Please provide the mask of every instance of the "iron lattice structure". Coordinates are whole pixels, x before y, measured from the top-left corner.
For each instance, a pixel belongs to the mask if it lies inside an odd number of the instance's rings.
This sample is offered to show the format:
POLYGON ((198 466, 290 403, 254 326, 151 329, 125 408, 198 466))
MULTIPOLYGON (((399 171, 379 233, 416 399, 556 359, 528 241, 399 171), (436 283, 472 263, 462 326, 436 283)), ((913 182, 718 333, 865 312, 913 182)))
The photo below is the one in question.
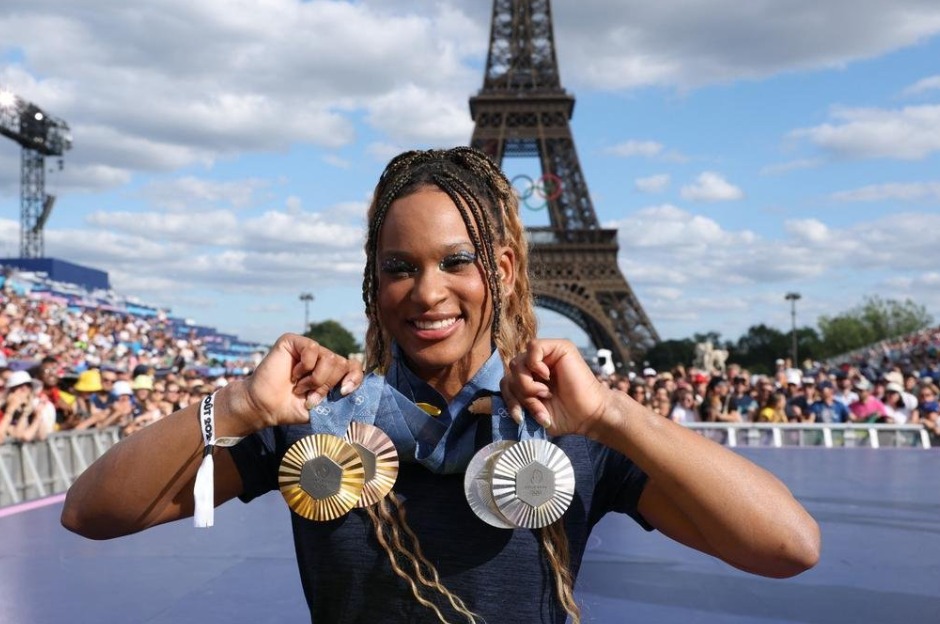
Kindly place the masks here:
POLYGON ((47 115, 34 104, 24 101, 7 92, 0 92, 0 133, 21 144, 21 234, 20 257, 25 258, 44 258, 44 225, 51 211, 55 197, 45 193, 45 156, 62 157, 65 151, 71 148, 71 138, 68 125, 62 120, 47 115))
POLYGON ((618 266, 617 230, 600 227, 581 168, 569 123, 576 99, 561 86, 556 56, 549 0, 494 0, 486 73, 482 89, 469 100, 475 126, 470 144, 488 154, 500 165, 508 157, 539 157, 543 179, 557 180, 557 187, 546 197, 550 227, 527 228, 534 293, 537 305, 560 313, 584 329, 595 347, 610 349, 618 366, 623 366, 660 340, 657 333, 618 266))

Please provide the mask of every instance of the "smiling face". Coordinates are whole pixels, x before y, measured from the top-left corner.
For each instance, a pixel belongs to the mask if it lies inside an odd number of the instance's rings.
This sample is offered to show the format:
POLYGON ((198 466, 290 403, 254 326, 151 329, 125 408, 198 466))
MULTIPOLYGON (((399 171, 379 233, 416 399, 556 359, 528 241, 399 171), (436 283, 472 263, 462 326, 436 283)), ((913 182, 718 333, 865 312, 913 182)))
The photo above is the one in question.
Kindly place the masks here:
MULTIPOLYGON (((433 187, 425 187, 413 193, 395 200, 390 207, 378 239, 376 262, 378 318, 386 333, 396 341, 412 369, 447 397, 452 397, 489 357, 492 351, 492 300, 484 270, 460 212, 447 194, 433 187)), ((506 285, 512 278, 512 253, 507 249, 497 248, 497 265, 506 285)))

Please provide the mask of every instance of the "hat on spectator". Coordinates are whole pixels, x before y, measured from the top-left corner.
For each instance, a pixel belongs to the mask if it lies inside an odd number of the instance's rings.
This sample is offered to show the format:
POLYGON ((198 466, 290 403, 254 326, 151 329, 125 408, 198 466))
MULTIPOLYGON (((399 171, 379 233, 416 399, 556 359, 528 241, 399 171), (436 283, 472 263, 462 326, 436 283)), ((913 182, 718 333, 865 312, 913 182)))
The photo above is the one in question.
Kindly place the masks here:
POLYGON ((657 374, 656 370, 650 367, 647 367, 643 369, 642 373, 644 377, 651 377, 649 376, 655 377, 657 374))
POLYGON ((834 386, 832 382, 828 380, 824 380, 818 384, 819 390, 827 388, 831 389, 835 387, 834 386))
POLYGON ((114 382, 112 389, 112 393, 116 396, 122 396, 126 395, 129 396, 133 394, 133 390, 130 383, 123 380, 119 380, 114 382))
POLYGON ((903 385, 904 381, 904 376, 898 371, 890 371, 881 376, 882 378, 889 383, 895 383, 893 384, 903 385))
POLYGON ((89 369, 79 374, 78 379, 73 388, 78 392, 98 392, 102 391, 101 377, 99 369, 89 369))
POLYGON ((221 388, 227 385, 229 381, 223 376, 221 376, 214 380, 213 385, 216 388, 221 388))
POLYGON ((667 371, 664 372, 660 374, 659 373, 659 377, 664 380, 668 380, 670 381, 674 380, 674 378, 671 372, 667 371))
POLYGON ((693 374, 692 379, 693 383, 697 384, 706 383, 709 381, 709 376, 701 372, 693 374))
POLYGON ((802 378, 802 384, 805 385, 816 385, 816 382, 814 378, 810 376, 806 376, 802 378))
POLYGON ((132 386, 131 386, 133 390, 139 390, 143 389, 148 390, 153 390, 153 379, 151 376, 144 374, 140 374, 135 376, 133 380, 132 386))
POLYGON ((903 394, 903 388, 901 384, 894 382, 890 382, 886 385, 885 390, 887 392, 895 392, 899 394, 903 394))
POLYGON ((37 391, 42 388, 42 382, 39 381, 32 378, 27 371, 23 370, 13 372, 7 379, 6 384, 7 389, 12 390, 12 389, 26 384, 30 384, 37 391))
POLYGON ((802 375, 797 370, 791 370, 787 372, 786 378, 788 385, 800 385, 802 381, 802 375))
POLYGON ((145 364, 139 364, 134 367, 132 374, 132 379, 142 375, 148 375, 151 371, 153 367, 149 366, 145 364))
POLYGON ((870 390, 872 386, 871 382, 867 378, 863 377, 859 377, 854 380, 853 385, 854 388, 862 390, 870 390))
POLYGON ((785 361, 783 359, 779 358, 775 360, 775 366, 779 367, 785 365, 785 361))

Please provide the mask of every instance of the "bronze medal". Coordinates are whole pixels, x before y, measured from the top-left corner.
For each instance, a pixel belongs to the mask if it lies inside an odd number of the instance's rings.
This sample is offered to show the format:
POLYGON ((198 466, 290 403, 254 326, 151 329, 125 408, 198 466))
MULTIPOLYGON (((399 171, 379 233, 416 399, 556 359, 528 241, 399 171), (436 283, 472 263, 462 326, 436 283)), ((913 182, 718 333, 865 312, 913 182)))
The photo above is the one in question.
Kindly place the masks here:
POLYGON ((505 518, 496 506, 493 496, 492 487, 492 478, 496 461, 504 450, 516 443, 510 440, 499 440, 486 445, 475 454, 468 465, 465 475, 464 484, 465 496, 472 510, 481 520, 497 528, 512 529, 517 527, 505 518))
POLYGON ((344 439, 355 447, 361 457, 364 468, 364 486, 355 507, 366 507, 376 504, 390 492, 396 480, 399 467, 399 458, 393 442, 382 430, 372 425, 352 421, 344 439))
POLYGON ((354 446, 342 438, 328 434, 311 434, 293 443, 281 461, 278 475, 279 489, 291 509, 299 515, 310 520, 319 521, 333 520, 349 512, 359 500, 365 483, 365 471, 362 459, 354 446))
POLYGON ((562 517, 572 500, 575 488, 574 470, 568 457, 558 446, 546 440, 534 439, 516 443, 501 453, 494 465, 492 484, 492 492, 497 508, 508 521, 521 528, 540 528, 551 524, 562 517))

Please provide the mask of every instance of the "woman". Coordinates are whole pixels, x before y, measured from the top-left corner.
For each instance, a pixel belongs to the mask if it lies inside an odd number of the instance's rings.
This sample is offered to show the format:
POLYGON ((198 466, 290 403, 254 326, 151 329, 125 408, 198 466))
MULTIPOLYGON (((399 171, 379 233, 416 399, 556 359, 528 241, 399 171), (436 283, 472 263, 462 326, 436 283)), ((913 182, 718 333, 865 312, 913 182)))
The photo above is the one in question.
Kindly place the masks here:
POLYGON ((43 441, 51 432, 49 420, 42 415, 55 408, 41 396, 42 384, 37 380, 33 379, 27 371, 15 371, 8 377, 6 384, 6 394, 0 406, 0 444, 9 437, 21 442, 43 441))
MULTIPOLYGON (((506 406, 517 421, 525 407, 569 457, 576 473, 577 496, 562 520, 541 531, 494 529, 474 516, 464 498, 462 474, 438 474, 404 455, 392 499, 405 510, 423 555, 444 587, 431 609, 416 603, 417 592, 383 555, 367 514, 357 509, 335 521, 316 523, 291 515, 300 572, 313 620, 330 622, 471 620, 537 622, 581 621, 571 593, 591 527, 608 511, 627 513, 640 523, 748 571, 779 578, 799 573, 817 562, 818 526, 776 478, 746 460, 657 415, 599 381, 569 341, 536 341, 533 301, 527 273, 527 246, 516 200, 508 180, 487 157, 466 147, 444 151, 408 152, 392 160, 377 184, 369 214, 363 293, 368 320, 366 369, 385 372, 387 383, 458 422, 474 397, 502 389, 506 406)), ((288 334, 280 338, 249 379, 228 384, 215 394, 216 436, 247 436, 239 445, 215 451, 215 504, 239 496, 247 500, 277 487, 277 466, 288 440, 309 427, 310 409, 322 403, 333 389, 347 396, 363 382, 361 367, 305 338, 288 334)), ((92 538, 111 538, 193 514, 193 484, 203 449, 195 405, 166 417, 116 445, 75 482, 68 494, 62 520, 66 527, 92 538), (132 492, 120 486, 134 480, 132 492)), ((487 443, 485 426, 470 440, 476 449, 487 443)))
POLYGON ((777 390, 769 396, 759 412, 756 422, 765 423, 785 423, 790 422, 786 413, 787 396, 783 391, 777 390))

